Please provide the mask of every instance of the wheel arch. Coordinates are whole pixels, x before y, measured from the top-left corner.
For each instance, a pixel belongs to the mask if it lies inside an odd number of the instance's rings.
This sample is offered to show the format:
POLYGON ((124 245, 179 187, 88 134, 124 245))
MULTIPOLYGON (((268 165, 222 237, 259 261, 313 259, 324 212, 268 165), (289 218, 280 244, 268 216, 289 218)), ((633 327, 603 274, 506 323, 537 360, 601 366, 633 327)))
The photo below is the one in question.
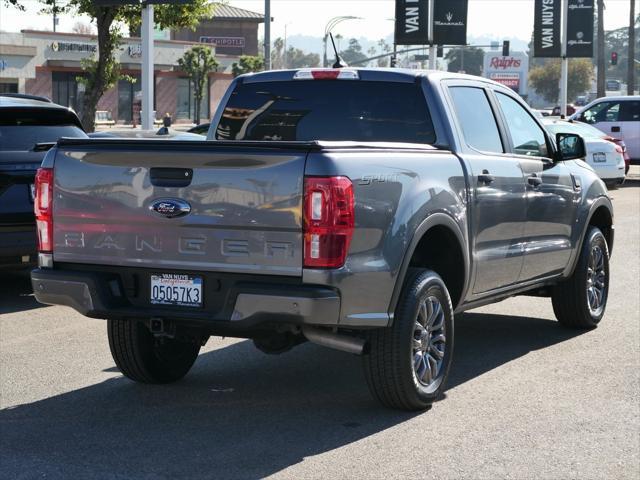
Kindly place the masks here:
POLYGON ((434 213, 425 219, 419 226, 414 233, 404 256, 401 267, 397 276, 389 308, 389 314, 392 321, 396 307, 410 267, 430 268, 441 276, 449 291, 454 309, 464 300, 467 291, 470 267, 469 253, 466 240, 460 228, 454 219, 445 213, 434 213), (439 247, 435 253, 432 249, 434 244, 439 247))
POLYGON ((605 237, 610 256, 613 249, 614 241, 613 207, 609 197, 602 196, 593 201, 591 205, 587 216, 582 228, 579 240, 574 249, 574 255, 569 265, 570 267, 565 273, 564 277, 567 278, 572 275, 577 265, 579 258, 579 253, 584 240, 590 226, 595 226, 599 228, 605 237))

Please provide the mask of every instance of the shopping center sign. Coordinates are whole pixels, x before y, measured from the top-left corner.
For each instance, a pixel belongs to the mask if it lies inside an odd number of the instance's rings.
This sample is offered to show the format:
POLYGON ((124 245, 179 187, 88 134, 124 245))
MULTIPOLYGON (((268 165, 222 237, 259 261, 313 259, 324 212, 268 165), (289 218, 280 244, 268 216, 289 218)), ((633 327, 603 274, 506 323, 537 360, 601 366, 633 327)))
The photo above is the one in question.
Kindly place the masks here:
POLYGON ((504 85, 512 89, 521 95, 526 95, 528 86, 527 82, 528 64, 528 56, 523 52, 514 52, 508 56, 504 56, 500 55, 496 52, 488 52, 484 58, 484 69, 483 67, 484 76, 504 85))

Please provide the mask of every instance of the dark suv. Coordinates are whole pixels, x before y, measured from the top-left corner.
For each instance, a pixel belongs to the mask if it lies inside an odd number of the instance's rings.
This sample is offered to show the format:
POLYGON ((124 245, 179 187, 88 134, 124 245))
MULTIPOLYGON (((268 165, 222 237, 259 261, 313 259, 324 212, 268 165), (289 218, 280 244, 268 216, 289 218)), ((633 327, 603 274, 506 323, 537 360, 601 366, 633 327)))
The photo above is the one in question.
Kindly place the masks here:
POLYGON ((51 103, 47 98, 16 94, 0 94, 0 267, 13 266, 35 262, 37 240, 33 207, 34 192, 33 187, 36 172, 47 150, 36 144, 54 142, 63 137, 87 138, 76 114, 67 108, 51 103))

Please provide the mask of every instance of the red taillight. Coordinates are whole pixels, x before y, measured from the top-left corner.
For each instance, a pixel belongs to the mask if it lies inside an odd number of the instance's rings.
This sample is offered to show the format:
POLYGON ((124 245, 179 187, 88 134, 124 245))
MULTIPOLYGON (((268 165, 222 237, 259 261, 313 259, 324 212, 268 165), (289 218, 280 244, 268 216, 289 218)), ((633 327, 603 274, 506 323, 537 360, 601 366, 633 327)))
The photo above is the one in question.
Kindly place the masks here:
POLYGON ((311 72, 313 79, 320 80, 327 80, 338 79, 341 70, 313 70, 311 72))
POLYGON ((333 177, 305 177, 304 192, 304 266, 311 268, 338 268, 344 265, 349 248, 354 228, 354 196, 352 183, 349 178, 341 176, 333 177))
POLYGON ((51 253, 53 249, 53 218, 52 214, 53 204, 53 169, 49 168, 39 168, 35 178, 35 201, 34 210, 36 219, 38 238, 38 248, 41 253, 51 253))

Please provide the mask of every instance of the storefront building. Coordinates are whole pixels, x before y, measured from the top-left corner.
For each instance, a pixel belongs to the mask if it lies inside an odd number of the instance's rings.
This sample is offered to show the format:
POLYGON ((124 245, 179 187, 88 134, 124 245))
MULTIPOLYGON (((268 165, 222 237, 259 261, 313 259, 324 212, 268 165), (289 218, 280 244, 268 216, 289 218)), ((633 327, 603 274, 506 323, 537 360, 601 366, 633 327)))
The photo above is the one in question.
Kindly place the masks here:
MULTIPOLYGON (((76 112, 81 113, 84 85, 77 80, 83 76, 82 59, 94 57, 97 53, 97 41, 95 36, 78 34, 34 31, 23 31, 19 33, 0 33, 0 92, 26 93, 50 98, 53 102, 73 108, 76 112)), ((156 40, 154 48, 155 104, 156 118, 160 119, 169 112, 175 122, 190 123, 194 120, 194 98, 192 85, 188 77, 179 69, 178 59, 197 42, 189 42, 169 40, 156 40)), ((125 38, 116 55, 121 67, 121 72, 131 78, 133 82, 122 79, 100 99, 97 110, 108 111, 112 119, 121 124, 139 123, 140 82, 141 70, 141 44, 139 38, 125 38)), ((206 121, 217 105, 232 79, 232 74, 224 72, 223 68, 210 74, 201 109, 201 120, 206 121)), ((219 55, 211 47, 221 65, 230 65, 234 59, 219 55)))
POLYGON ((215 47, 218 54, 222 56, 238 57, 242 55, 254 56, 259 55, 258 26, 265 21, 263 14, 227 5, 218 5, 215 10, 213 18, 201 22, 195 30, 183 29, 171 32, 171 40, 206 43, 215 47))

